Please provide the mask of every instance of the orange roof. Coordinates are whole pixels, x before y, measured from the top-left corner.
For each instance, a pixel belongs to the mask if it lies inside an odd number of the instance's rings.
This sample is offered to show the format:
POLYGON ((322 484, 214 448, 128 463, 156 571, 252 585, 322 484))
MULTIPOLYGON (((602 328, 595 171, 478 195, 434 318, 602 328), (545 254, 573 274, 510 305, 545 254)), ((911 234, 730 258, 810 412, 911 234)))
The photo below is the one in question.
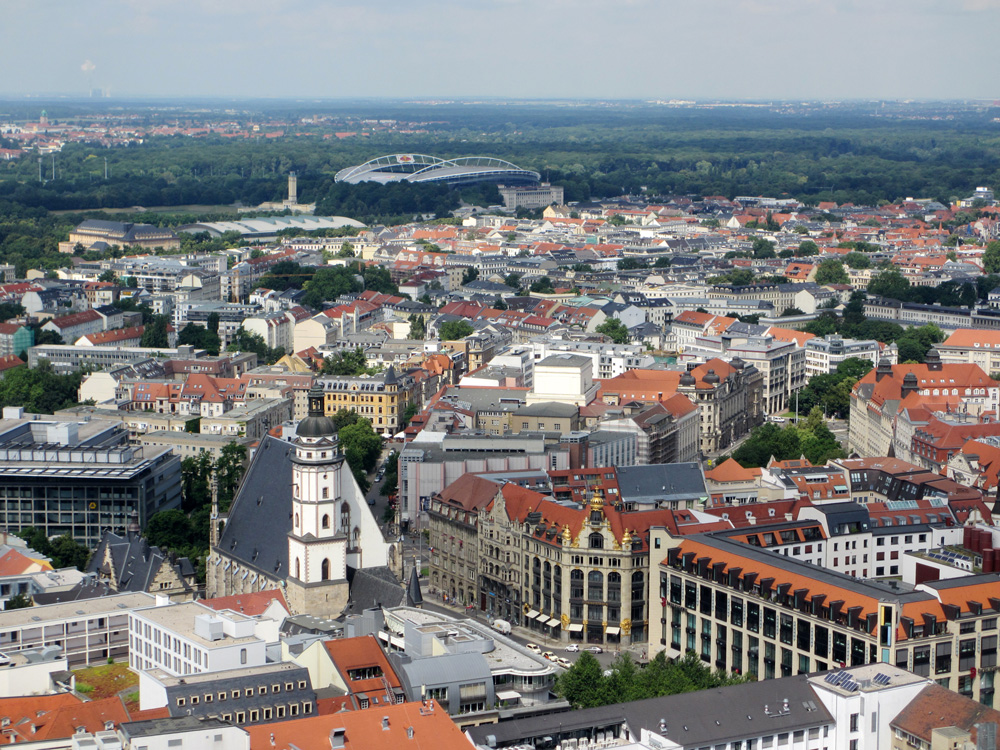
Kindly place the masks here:
POLYGON ((989 349, 1000 349, 1000 330, 968 329, 956 329, 940 346, 946 346, 989 349))
MULTIPOLYGON (((10 719, 10 724, 4 730, 5 735, 16 737, 18 742, 68 739, 82 727, 89 733, 104 731, 109 721, 116 727, 122 723, 134 720, 136 716, 130 713, 119 696, 94 701, 84 702, 70 694, 61 694, 0 699, 0 715, 10 719)), ((147 715, 142 718, 157 718, 168 715, 167 709, 163 708, 156 717, 147 715)))
POLYGON ((762 475, 762 468, 744 468, 738 462, 731 458, 728 459, 711 470, 705 471, 705 478, 714 482, 728 482, 751 481, 762 475))
POLYGON ((252 617, 262 615, 272 602, 276 601, 289 613, 290 609, 281 591, 275 589, 203 600, 202 603, 216 610, 232 610, 252 617))
POLYGON ((28 572, 53 570, 53 566, 47 560, 30 558, 19 551, 14 549, 10 549, 0 557, 0 576, 17 575, 28 572))
POLYGON ((335 666, 351 693, 364 693, 372 691, 384 691, 383 677, 392 688, 401 688, 402 684, 386 657, 384 652, 374 635, 324 641, 324 646, 335 666), (383 675, 374 678, 358 679, 351 679, 350 670, 379 667, 383 675))
POLYGON ((768 334, 781 341, 793 341, 800 347, 804 346, 806 341, 815 338, 815 334, 808 333, 792 329, 786 329, 773 326, 768 329, 768 334))
POLYGON ((404 748, 408 750, 473 750, 473 746, 445 710, 433 701, 381 706, 378 711, 353 711, 244 727, 250 736, 250 750, 329 750, 331 746, 331 733, 336 729, 343 729, 345 750, 371 750, 377 748, 404 748))

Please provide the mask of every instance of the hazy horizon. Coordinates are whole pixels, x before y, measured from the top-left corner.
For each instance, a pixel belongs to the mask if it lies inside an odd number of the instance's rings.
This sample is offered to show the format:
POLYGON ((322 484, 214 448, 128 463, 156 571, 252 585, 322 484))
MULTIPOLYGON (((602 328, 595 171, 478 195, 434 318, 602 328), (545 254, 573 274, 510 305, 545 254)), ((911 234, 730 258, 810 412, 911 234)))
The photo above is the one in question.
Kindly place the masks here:
POLYGON ((419 4, 390 0, 377 4, 346 0, 198 0, 180 4, 166 0, 95 0, 91 2, 11 0, 5 6, 8 38, 0 51, 0 97, 86 98, 91 90, 107 90, 114 99, 431 100, 615 100, 840 101, 895 100, 939 101, 999 98, 993 72, 1000 67, 1000 51, 991 38, 1000 25, 1000 0, 705 0, 692 4, 655 0, 431 0, 419 4))

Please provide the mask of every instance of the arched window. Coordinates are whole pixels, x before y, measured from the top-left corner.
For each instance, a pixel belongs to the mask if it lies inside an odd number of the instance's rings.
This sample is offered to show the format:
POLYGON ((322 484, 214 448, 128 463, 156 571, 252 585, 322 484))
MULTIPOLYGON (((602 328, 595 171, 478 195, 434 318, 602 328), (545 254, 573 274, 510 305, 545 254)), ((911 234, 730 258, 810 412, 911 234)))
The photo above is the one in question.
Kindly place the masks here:
POLYGON ((591 571, 587 577, 587 600, 603 600, 603 574, 598 571, 591 571))
POLYGON ((351 547, 354 549, 358 549, 360 542, 360 530, 357 526, 353 528, 352 537, 352 542, 351 547))
POLYGON ((301 580, 301 566, 300 559, 296 557, 295 564, 295 578, 301 580))
POLYGON ((592 549, 603 549, 603 536, 599 533, 594 533, 589 535, 589 547, 592 549))
POLYGON ((340 525, 340 529, 343 533, 348 534, 350 526, 350 507, 349 503, 345 501, 341 506, 340 525))
POLYGON ((330 529, 330 516, 327 514, 323 514, 321 522, 321 527, 324 529, 330 529))
POLYGON ((299 527, 299 515, 297 512, 294 517, 294 525, 296 529, 299 527))
POLYGON ((330 563, 329 559, 323 559, 321 566, 321 580, 326 581, 330 579, 330 563))

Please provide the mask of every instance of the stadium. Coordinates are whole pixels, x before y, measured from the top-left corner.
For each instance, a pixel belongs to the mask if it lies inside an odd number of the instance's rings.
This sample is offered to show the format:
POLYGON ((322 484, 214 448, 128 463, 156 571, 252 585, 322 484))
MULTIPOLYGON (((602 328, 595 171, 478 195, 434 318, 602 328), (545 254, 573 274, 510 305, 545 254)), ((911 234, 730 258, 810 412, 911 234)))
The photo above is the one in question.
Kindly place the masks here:
POLYGON ((451 186, 481 183, 491 183, 508 185, 519 184, 537 184, 540 179, 539 173, 521 168, 507 161, 491 157, 473 156, 446 159, 420 154, 394 154, 379 157, 360 165, 346 168, 336 174, 335 181, 353 184, 369 181, 384 183, 394 182, 431 183, 445 184, 451 186))

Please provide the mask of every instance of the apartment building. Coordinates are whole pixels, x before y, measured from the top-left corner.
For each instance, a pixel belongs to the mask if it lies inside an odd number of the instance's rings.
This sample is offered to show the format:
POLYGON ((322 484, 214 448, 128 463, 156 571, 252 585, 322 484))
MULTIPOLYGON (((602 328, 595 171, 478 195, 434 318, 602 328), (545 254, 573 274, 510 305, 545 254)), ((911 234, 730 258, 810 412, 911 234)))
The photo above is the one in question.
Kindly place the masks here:
POLYGON ((987 331, 968 328, 962 328, 956 330, 943 342, 935 346, 940 355, 942 364, 975 364, 988 374, 1000 373, 1000 331, 987 331))
POLYGON ((936 350, 932 349, 925 358, 924 364, 891 365, 880 361, 877 367, 859 380, 852 390, 849 429, 849 448, 862 456, 887 456, 894 441, 897 418, 903 408, 922 407, 962 409, 976 415, 989 411, 996 412, 1000 406, 1000 383, 991 379, 977 364, 944 364, 936 350))
POLYGON ((659 617, 651 616, 650 649, 678 657, 691 650, 713 668, 752 674, 764 679, 874 663, 889 664, 935 680, 939 685, 992 706, 1000 608, 995 574, 981 574, 904 586, 854 578, 791 558, 777 559, 773 553, 718 535, 706 534, 681 540, 658 565, 657 588, 650 590, 651 601, 659 600, 659 617))
POLYGON ((106 663, 109 658, 121 659, 129 656, 129 615, 132 611, 155 605, 157 599, 150 594, 137 592, 8 610, 0 612, 0 651, 14 652, 47 646, 57 646, 63 650, 71 669, 96 664, 106 663))
POLYGON ((864 359, 876 364, 882 359, 886 359, 890 364, 897 364, 898 350, 894 343, 883 348, 878 341, 846 339, 836 334, 831 334, 822 338, 813 338, 805 342, 805 373, 807 378, 835 372, 839 364, 850 358, 864 359))
POLYGON ((411 402, 415 402, 416 379, 411 375, 398 373, 391 364, 386 371, 374 376, 338 377, 325 377, 317 379, 316 384, 324 391, 326 415, 332 416, 342 409, 354 412, 369 420, 376 432, 386 435, 394 435, 402 429, 404 412, 411 402))

